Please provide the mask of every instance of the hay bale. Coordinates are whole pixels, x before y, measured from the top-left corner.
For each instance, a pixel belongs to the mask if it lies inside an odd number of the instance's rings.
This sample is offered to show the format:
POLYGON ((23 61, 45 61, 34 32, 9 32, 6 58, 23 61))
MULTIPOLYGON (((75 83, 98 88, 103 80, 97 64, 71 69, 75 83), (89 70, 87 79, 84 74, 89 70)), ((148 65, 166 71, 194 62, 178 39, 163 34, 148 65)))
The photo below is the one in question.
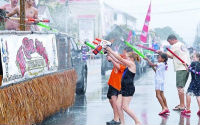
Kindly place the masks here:
POLYGON ((77 77, 75 70, 69 70, 61 73, 57 73, 40 77, 18 84, 1 89, 0 90, 0 124, 9 125, 14 125, 18 124, 23 125, 30 125, 36 123, 42 122, 45 118, 61 110, 61 109, 65 109, 72 105, 74 103, 74 99, 75 89, 77 77))

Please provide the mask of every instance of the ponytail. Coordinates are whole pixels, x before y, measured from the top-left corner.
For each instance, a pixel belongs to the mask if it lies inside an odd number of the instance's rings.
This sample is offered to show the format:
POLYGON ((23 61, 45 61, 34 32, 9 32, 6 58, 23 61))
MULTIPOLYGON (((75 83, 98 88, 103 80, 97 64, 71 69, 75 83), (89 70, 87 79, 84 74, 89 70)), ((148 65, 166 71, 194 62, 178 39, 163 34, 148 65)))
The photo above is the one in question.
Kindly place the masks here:
POLYGON ((165 70, 169 69, 168 68, 168 65, 166 61, 165 63, 165 70))
POLYGON ((139 55, 133 52, 128 52, 128 56, 131 58, 132 58, 138 62, 140 62, 141 59, 140 59, 139 55))
POLYGON ((200 53, 198 52, 195 53, 197 58, 198 58, 198 61, 200 61, 200 53))
POLYGON ((161 58, 163 58, 164 59, 165 67, 166 65, 165 70, 169 69, 168 68, 168 63, 167 65, 168 58, 167 54, 163 53, 160 54, 161 58))

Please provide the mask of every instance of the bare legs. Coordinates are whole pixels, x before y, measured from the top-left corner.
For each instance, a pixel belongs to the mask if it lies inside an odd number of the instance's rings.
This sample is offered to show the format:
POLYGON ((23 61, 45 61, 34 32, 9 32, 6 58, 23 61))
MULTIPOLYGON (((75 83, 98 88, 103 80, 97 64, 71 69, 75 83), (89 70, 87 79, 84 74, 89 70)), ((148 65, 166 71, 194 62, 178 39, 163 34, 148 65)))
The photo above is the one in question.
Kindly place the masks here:
POLYGON ((168 109, 167 102, 166 101, 166 97, 165 99, 163 91, 157 90, 156 91, 156 96, 161 106, 163 111, 167 109, 168 109))
POLYGON ((181 88, 179 87, 177 88, 180 102, 180 108, 183 108, 181 109, 185 108, 184 97, 184 88, 181 88))
POLYGON ((134 120, 136 125, 140 125, 141 124, 139 120, 131 109, 130 109, 129 105, 131 101, 132 97, 133 96, 128 96, 130 97, 122 97, 122 107, 125 112, 134 120))
POLYGON ((117 105, 118 111, 121 122, 121 125, 124 125, 125 124, 124 119, 124 115, 123 110, 134 120, 136 125, 140 125, 141 124, 139 120, 134 113, 129 107, 130 102, 132 98, 131 96, 129 97, 122 97, 121 93, 119 96, 118 94, 117 105))
POLYGON ((187 94, 186 95, 186 110, 190 110, 191 98, 191 96, 187 94))
POLYGON ((196 98, 198 103, 199 109, 200 111, 200 96, 197 96, 196 98))
POLYGON ((117 100, 117 107, 119 116, 121 123, 121 125, 124 125, 125 123, 124 119, 124 115, 122 107, 122 96, 123 95, 119 94, 117 100))
POLYGON ((115 96, 112 96, 110 100, 109 98, 109 101, 113 109, 114 116, 114 120, 118 122, 119 122, 119 118, 117 106, 117 98, 119 97, 115 96))

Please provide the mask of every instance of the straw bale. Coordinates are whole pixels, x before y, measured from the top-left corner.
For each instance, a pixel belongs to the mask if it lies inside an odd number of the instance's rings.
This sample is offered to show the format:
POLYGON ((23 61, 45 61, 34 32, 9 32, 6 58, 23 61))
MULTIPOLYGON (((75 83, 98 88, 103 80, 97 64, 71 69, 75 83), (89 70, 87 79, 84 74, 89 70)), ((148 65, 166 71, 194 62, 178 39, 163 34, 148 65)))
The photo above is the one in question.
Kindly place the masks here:
POLYGON ((74 102, 74 98, 77 76, 75 70, 69 70, 67 71, 61 72, 40 77, 27 81, 7 87, 0 89, 0 124, 9 125, 17 125, 15 124, 24 125, 29 125, 41 122, 42 121, 47 117, 61 110, 61 109, 65 109, 72 105, 74 102))

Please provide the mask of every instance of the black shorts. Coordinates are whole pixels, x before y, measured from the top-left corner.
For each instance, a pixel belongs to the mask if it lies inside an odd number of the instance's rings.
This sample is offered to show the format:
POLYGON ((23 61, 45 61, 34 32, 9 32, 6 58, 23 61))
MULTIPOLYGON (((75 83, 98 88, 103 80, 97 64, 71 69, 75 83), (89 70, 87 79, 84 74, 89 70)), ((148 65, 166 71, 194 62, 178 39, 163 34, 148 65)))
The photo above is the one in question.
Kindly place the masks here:
POLYGON ((122 91, 119 91, 111 86, 109 85, 108 93, 107 94, 107 98, 110 99, 111 99, 112 96, 117 96, 122 93, 120 92, 122 91))
POLYGON ((126 97, 130 96, 133 96, 135 92, 135 86, 132 84, 126 84, 122 86, 122 91, 121 89, 122 96, 126 97))

